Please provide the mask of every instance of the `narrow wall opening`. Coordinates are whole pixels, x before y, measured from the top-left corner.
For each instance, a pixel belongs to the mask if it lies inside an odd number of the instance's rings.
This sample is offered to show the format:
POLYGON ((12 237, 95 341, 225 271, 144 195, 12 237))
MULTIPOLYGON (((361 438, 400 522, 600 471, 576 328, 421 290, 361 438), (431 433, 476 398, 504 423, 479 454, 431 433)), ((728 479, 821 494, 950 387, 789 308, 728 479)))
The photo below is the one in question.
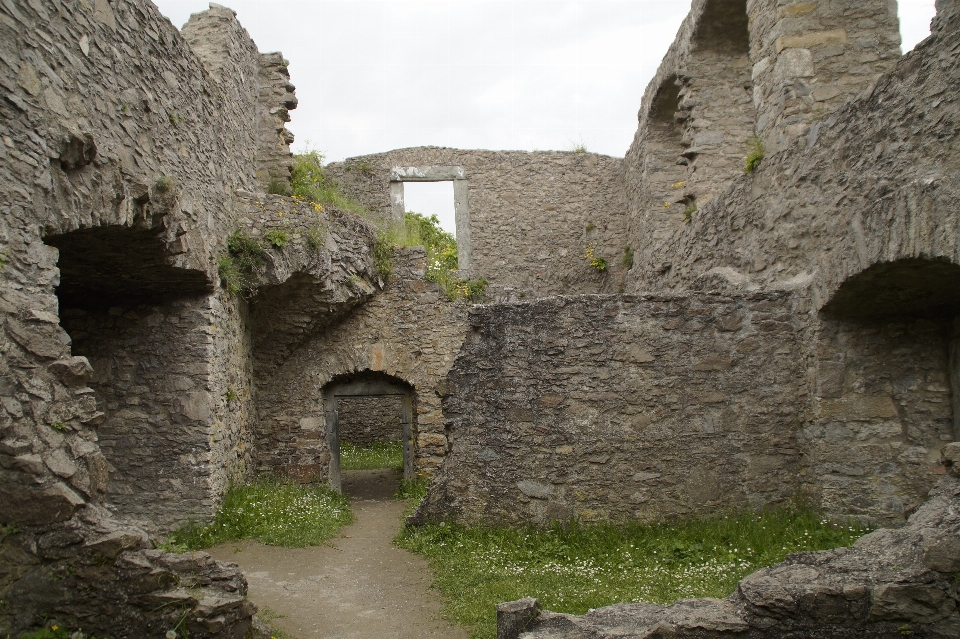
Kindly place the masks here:
POLYGON ((413 387, 400 379, 374 370, 337 377, 323 388, 323 398, 327 440, 330 456, 328 483, 331 488, 359 496, 378 498, 391 498, 401 478, 408 481, 414 479, 414 469, 416 425, 416 394, 413 387))
POLYGON ((691 158, 683 138, 685 113, 680 109, 680 94, 682 83, 676 75, 671 75, 661 83, 653 99, 648 116, 648 132, 643 169, 643 179, 655 203, 651 217, 657 228, 668 228, 683 221, 684 204, 687 194, 687 185, 691 158))
POLYGON ((44 242, 59 249, 60 282, 56 289, 62 326, 71 337, 73 354, 87 357, 95 370, 90 386, 104 415, 96 426, 101 450, 113 468, 107 488, 106 504, 119 514, 149 520, 166 530, 180 522, 207 516, 212 507, 209 489, 208 439, 211 410, 206 371, 197 353, 206 347, 205 301, 212 287, 202 272, 175 268, 166 264, 163 240, 150 231, 123 227, 101 227, 48 236, 44 242))
POLYGON ((947 443, 956 439, 957 389, 960 376, 960 336, 955 325, 960 308, 960 266, 942 260, 908 259, 875 265, 846 280, 823 308, 817 341, 816 381, 813 417, 802 430, 801 443, 825 511, 838 514, 857 514, 891 524, 901 523, 925 498, 940 476, 939 451, 947 443))

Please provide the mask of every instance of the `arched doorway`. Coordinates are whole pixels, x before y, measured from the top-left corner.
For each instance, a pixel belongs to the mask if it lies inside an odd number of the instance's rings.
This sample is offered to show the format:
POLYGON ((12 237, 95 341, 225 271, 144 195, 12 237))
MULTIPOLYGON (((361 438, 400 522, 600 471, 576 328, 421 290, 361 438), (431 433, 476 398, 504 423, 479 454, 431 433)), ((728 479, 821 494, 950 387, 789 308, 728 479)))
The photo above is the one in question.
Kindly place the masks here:
POLYGON ((327 384, 323 391, 323 399, 327 440, 330 452, 328 484, 331 489, 340 491, 342 487, 341 480, 340 445, 340 423, 341 403, 345 400, 360 398, 395 398, 399 400, 398 404, 403 457, 403 477, 406 482, 412 480, 415 474, 413 461, 415 453, 414 438, 414 405, 415 393, 413 387, 401 380, 386 374, 368 371, 363 373, 334 380, 327 384))

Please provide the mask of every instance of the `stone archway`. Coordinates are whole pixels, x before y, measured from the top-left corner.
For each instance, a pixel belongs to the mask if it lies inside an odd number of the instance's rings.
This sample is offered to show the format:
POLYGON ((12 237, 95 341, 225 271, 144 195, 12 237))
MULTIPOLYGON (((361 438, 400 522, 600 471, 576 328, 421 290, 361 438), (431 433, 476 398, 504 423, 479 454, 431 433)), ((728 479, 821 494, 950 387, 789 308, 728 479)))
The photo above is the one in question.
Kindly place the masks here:
POLYGON ((323 405, 325 416, 326 437, 330 453, 330 459, 328 475, 328 486, 334 490, 341 491, 339 400, 348 398, 399 397, 401 401, 401 437, 403 444, 403 478, 408 481, 414 478, 415 437, 414 410, 415 391, 411 385, 390 375, 368 371, 366 374, 333 380, 323 388, 323 405))

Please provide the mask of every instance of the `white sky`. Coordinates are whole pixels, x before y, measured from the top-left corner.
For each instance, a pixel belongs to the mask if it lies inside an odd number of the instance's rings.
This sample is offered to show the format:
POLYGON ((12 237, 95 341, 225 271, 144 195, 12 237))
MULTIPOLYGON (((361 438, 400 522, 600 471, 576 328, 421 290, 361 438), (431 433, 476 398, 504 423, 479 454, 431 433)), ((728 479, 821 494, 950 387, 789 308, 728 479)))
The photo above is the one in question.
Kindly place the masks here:
MULTIPOLYGON (((582 142, 590 151, 622 157, 633 139, 642 94, 690 7, 690 0, 220 0, 234 10, 261 51, 283 51, 300 101, 287 127, 296 135, 295 152, 310 146, 323 152, 327 161, 406 147, 431 145, 470 149, 568 150, 582 142)), ((452 229, 452 188, 445 184, 405 184, 407 209, 440 214, 444 227, 452 229)), ((935 0, 899 0, 904 52, 928 35, 935 0)), ((153 0, 177 28, 208 4, 202 0, 153 0)))

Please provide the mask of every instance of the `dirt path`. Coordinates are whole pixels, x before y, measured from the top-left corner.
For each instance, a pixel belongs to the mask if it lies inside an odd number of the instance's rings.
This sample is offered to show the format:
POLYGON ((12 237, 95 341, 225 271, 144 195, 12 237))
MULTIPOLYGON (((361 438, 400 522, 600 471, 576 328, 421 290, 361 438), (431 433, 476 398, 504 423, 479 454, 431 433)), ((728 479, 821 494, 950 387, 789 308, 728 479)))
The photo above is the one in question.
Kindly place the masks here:
POLYGON ((390 542, 401 526, 400 517, 406 505, 392 498, 399 482, 395 471, 345 471, 343 478, 343 490, 352 497, 356 522, 342 530, 343 537, 333 540, 332 545, 297 549, 276 548, 249 541, 226 544, 209 550, 216 559, 238 563, 249 581, 249 598, 259 606, 284 616, 270 622, 273 626, 284 630, 297 639, 413 639, 433 637, 451 639, 468 639, 466 631, 439 618, 440 604, 438 596, 428 589, 432 579, 427 563, 423 558, 396 547, 390 542))

